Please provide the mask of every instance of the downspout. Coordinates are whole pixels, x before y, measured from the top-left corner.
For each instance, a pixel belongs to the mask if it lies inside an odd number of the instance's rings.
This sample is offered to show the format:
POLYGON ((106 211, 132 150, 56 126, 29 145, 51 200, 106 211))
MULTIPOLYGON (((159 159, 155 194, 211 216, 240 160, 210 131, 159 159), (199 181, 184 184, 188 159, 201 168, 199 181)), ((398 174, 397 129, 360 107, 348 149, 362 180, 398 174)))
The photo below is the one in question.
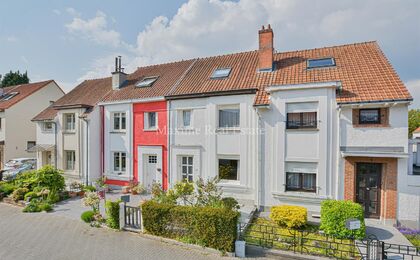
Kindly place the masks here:
POLYGON ((262 137, 260 131, 262 129, 261 125, 262 125, 261 115, 258 110, 258 108, 255 108, 255 109, 257 116, 258 123, 257 124, 257 134, 258 138, 257 139, 257 154, 258 160, 257 158, 258 163, 257 176, 257 210, 260 210, 261 204, 262 183, 261 179, 262 173, 262 165, 263 167, 262 160, 262 137))
POLYGON ((57 135, 58 137, 57 128, 57 123, 54 121, 51 123, 54 124, 54 166, 57 170, 57 150, 58 152, 57 145, 57 135))
POLYGON ((336 189, 335 187, 336 196, 335 194, 336 199, 340 199, 339 197, 341 196, 339 192, 342 184, 341 181, 341 171, 340 173, 341 167, 340 168, 341 157, 340 150, 341 144, 341 140, 340 136, 341 130, 341 108, 342 107, 338 106, 337 119, 337 150, 336 157, 337 155, 336 162, 336 171, 337 169, 336 176, 337 180, 336 181, 336 189))
POLYGON ((85 119, 87 118, 82 118, 82 119, 86 124, 86 157, 85 155, 86 163, 86 173, 85 184, 88 185, 89 185, 89 175, 90 177, 89 170, 89 120, 85 119))
POLYGON ((171 164, 171 156, 172 152, 171 145, 171 135, 172 131, 171 126, 171 102, 169 99, 167 102, 167 116, 168 116, 167 120, 168 136, 167 155, 167 189, 169 189, 171 182, 171 173, 172 169, 171 164))

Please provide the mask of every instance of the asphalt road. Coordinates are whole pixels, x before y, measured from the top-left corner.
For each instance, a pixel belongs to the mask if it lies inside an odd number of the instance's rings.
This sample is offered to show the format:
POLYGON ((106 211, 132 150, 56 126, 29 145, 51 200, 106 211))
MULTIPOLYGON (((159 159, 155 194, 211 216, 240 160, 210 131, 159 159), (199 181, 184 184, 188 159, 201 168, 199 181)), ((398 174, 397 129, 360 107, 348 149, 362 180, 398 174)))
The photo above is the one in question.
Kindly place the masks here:
POLYGON ((20 208, 0 203, 0 260, 7 260, 33 259, 42 260, 52 259, 56 260, 67 259, 94 259, 107 260, 128 259, 132 260, 139 259, 220 259, 220 256, 203 252, 198 250, 182 247, 148 239, 134 233, 114 231, 104 228, 93 228, 79 220, 70 219, 59 215, 47 213, 22 213, 20 208))

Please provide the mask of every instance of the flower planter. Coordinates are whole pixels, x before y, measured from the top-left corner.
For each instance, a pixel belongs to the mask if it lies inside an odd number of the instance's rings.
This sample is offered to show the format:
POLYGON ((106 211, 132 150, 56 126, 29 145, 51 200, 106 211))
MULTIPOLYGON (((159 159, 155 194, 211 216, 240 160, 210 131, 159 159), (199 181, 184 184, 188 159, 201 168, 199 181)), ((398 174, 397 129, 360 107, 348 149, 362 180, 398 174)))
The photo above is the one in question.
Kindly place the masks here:
POLYGON ((122 187, 122 192, 123 194, 127 194, 130 193, 130 187, 129 186, 126 186, 122 187))
POLYGON ((79 191, 77 194, 78 196, 83 197, 85 193, 85 191, 79 191))
POLYGON ((69 193, 69 197, 72 198, 79 196, 78 195, 78 193, 73 191, 70 191, 69 193))

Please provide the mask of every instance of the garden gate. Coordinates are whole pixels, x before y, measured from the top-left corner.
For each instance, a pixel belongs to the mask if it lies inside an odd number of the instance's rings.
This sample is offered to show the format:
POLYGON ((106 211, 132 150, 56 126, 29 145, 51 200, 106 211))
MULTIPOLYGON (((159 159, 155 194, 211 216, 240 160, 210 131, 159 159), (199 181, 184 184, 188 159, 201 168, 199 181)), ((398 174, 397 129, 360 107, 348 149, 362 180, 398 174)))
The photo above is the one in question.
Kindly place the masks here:
POLYGON ((141 230, 141 211, 140 207, 134 207, 126 205, 124 205, 124 227, 122 227, 126 230, 138 232, 142 231, 141 230))

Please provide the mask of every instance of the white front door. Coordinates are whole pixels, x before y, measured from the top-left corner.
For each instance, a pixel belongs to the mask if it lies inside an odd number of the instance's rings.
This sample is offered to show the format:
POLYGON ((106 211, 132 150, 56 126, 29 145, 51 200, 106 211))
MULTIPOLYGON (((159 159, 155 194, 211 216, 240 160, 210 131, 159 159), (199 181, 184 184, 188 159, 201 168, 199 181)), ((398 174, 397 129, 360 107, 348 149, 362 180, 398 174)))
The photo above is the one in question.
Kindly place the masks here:
POLYGON ((162 184, 162 147, 158 146, 138 146, 138 155, 139 159, 138 172, 139 176, 138 177, 139 181, 147 188, 151 188, 153 183, 158 183, 162 184))

